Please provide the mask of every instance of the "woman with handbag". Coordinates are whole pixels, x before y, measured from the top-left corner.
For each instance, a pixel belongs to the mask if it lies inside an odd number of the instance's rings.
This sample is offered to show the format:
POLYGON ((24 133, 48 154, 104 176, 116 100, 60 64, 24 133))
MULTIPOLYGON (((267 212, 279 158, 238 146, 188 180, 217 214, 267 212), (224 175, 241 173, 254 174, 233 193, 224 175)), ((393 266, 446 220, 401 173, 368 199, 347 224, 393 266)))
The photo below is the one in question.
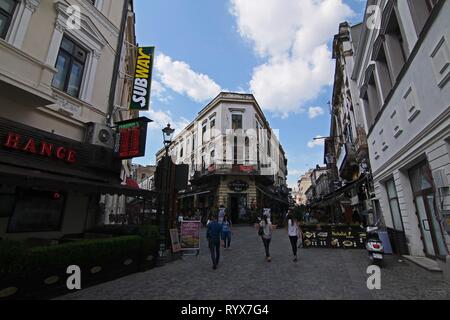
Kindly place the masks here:
POLYGON ((269 251, 272 235, 272 224, 269 219, 267 215, 264 215, 262 221, 260 222, 258 234, 261 236, 265 248, 266 256, 266 260, 270 263, 272 259, 270 255, 270 251, 269 251))

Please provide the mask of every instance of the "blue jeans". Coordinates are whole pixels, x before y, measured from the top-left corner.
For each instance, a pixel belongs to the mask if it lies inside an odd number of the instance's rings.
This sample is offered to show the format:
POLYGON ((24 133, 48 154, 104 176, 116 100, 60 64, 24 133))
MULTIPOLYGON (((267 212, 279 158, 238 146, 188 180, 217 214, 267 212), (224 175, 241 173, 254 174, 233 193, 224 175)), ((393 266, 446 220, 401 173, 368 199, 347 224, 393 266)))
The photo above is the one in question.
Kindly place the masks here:
POLYGON ((220 240, 209 240, 209 247, 210 249, 212 262, 214 267, 218 265, 220 257, 220 240))
POLYGON ((222 232, 222 239, 224 242, 224 246, 225 248, 229 248, 231 244, 231 232, 229 231, 226 231, 222 232))

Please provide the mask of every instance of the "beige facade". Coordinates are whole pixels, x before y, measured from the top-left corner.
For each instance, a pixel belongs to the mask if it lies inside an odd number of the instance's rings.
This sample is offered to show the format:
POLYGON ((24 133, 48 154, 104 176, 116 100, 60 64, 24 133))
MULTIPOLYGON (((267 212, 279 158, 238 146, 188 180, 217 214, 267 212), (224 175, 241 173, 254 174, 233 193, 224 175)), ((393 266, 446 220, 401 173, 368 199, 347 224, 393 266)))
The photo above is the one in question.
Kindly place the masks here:
MULTIPOLYGON (((16 0, 8 23, 0 40, 0 117, 2 123, 18 123, 23 130, 33 131, 33 141, 39 142, 35 135, 78 146, 92 146, 93 154, 88 152, 77 160, 77 164, 83 165, 97 158, 112 159, 112 150, 114 139, 112 125, 115 121, 125 120, 138 115, 127 110, 128 102, 136 53, 135 44, 133 1, 129 0, 97 0, 93 2, 80 0, 57 1, 49 0, 16 0), (119 76, 114 78, 114 68, 122 29, 125 33, 123 49, 120 55, 119 76), (117 80, 114 100, 109 100, 113 79, 117 80), (92 137, 87 134, 91 126, 95 132, 92 137), (104 132, 100 140, 99 129, 104 132)), ((86 193, 81 187, 79 191, 64 191, 63 211, 59 226, 48 228, 56 231, 8 233, 7 229, 14 217, 0 214, 0 237, 15 238, 40 237, 57 238, 65 234, 81 233, 88 227, 98 222, 98 197, 86 193)), ((120 184, 130 173, 130 163, 124 160, 121 170, 113 165, 111 160, 103 160, 95 166, 110 166, 110 173, 117 173, 108 177, 120 184)), ((46 164, 55 177, 63 171, 77 178, 89 178, 89 172, 78 171, 66 164, 57 162, 46 164)), ((34 167, 35 172, 45 161, 30 154, 37 151, 30 147, 27 153, 11 155, 27 159, 20 165, 34 167)), ((0 178, 0 193, 19 191, 15 186, 6 185, 0 178)), ((101 170, 93 170, 99 177, 91 176, 92 180, 100 179, 101 170)), ((13 124, 10 130, 16 130, 13 124)))
POLYGON ((298 190, 296 198, 296 201, 297 205, 306 205, 308 200, 306 193, 306 192, 310 187, 312 185, 311 178, 312 170, 309 170, 309 171, 300 177, 298 181, 298 190))

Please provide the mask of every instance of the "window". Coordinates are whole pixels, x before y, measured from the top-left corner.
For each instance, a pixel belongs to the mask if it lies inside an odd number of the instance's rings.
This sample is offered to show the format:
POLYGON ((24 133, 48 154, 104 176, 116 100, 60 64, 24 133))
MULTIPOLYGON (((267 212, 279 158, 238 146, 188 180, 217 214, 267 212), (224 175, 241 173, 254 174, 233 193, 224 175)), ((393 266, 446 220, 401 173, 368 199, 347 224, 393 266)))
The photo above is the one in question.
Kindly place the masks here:
POLYGON ((235 130, 241 129, 243 128, 242 121, 242 115, 238 115, 234 114, 232 116, 232 129, 235 130))
POLYGON ((419 35, 423 29, 423 28, 427 21, 433 8, 437 4, 438 0, 408 0, 408 3, 415 28, 417 35, 419 35))
POLYGON ((17 0, 0 0, 0 38, 5 39, 9 29, 17 4, 17 0))
POLYGON ((67 37, 64 37, 62 41, 56 64, 56 67, 58 71, 54 77, 52 85, 56 88, 74 97, 79 98, 80 90, 87 56, 87 52, 80 47, 67 37))
POLYGON ((400 209, 397 192, 396 189, 394 179, 390 179, 386 184, 386 186, 388 197, 393 224, 394 229, 398 231, 404 231, 404 228, 400 209))
POLYGON ((215 128, 216 124, 215 121, 216 123, 215 119, 214 119, 210 121, 210 134, 212 139, 215 138, 215 128))
POLYGON ((202 128, 202 143, 203 145, 206 141, 206 137, 207 127, 205 124, 202 128))
POLYGON ((50 191, 46 191, 35 189, 18 189, 16 196, 16 203, 13 215, 10 220, 8 228, 8 233, 33 232, 40 232, 59 231, 61 226, 62 218, 65 202, 65 195, 58 192, 50 191))
POLYGON ((180 153, 180 157, 181 159, 184 155, 184 151, 183 147, 181 147, 180 153))
POLYGON ((210 154, 211 162, 212 164, 214 162, 215 154, 215 150, 212 150, 210 154))
POLYGON ((384 32, 385 40, 384 44, 389 68, 391 79, 395 82, 403 67, 408 57, 408 52, 407 43, 405 42, 405 38, 400 27, 400 24, 392 4, 392 5, 389 5, 387 10, 390 10, 390 14, 387 16, 387 20, 385 23, 384 32))

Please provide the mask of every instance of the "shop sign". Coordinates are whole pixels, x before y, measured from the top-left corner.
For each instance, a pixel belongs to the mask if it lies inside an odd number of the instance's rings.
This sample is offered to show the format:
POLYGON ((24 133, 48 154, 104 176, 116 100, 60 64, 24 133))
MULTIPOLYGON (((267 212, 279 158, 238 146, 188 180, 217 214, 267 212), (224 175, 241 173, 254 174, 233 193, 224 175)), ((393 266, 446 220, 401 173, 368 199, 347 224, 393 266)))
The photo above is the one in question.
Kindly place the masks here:
POLYGON ((255 171, 255 167, 253 166, 246 166, 242 165, 239 167, 241 172, 251 173, 255 171))
POLYGON ((246 182, 241 180, 237 180, 237 181, 230 182, 228 185, 229 189, 236 192, 240 192, 248 190, 249 186, 250 185, 246 182))
POLYGON ((323 248, 346 249, 364 249, 367 238, 367 234, 364 230, 359 228, 343 227, 342 228, 336 227, 328 227, 324 226, 320 229, 310 226, 302 226, 302 235, 304 248, 323 248))
POLYGON ((6 148, 16 150, 21 152, 45 157, 49 158, 53 158, 67 162, 72 164, 77 162, 76 151, 63 146, 56 145, 45 141, 36 139, 31 137, 24 139, 20 134, 13 132, 8 132, 5 141, 1 144, 6 148))
POLYGON ((152 74, 155 47, 139 47, 138 52, 134 82, 132 93, 132 98, 130 104, 130 110, 148 111, 150 104, 150 97, 152 74))
POLYGON ((172 250, 174 253, 182 251, 181 250, 181 246, 180 242, 178 229, 171 229, 169 230, 170 234, 172 247, 172 250))
POLYGON ((148 123, 153 121, 145 117, 142 117, 121 122, 116 124, 117 126, 117 131, 115 144, 114 149, 114 153, 115 157, 122 159, 122 160, 145 156, 145 151, 147 135, 147 131, 148 123))

